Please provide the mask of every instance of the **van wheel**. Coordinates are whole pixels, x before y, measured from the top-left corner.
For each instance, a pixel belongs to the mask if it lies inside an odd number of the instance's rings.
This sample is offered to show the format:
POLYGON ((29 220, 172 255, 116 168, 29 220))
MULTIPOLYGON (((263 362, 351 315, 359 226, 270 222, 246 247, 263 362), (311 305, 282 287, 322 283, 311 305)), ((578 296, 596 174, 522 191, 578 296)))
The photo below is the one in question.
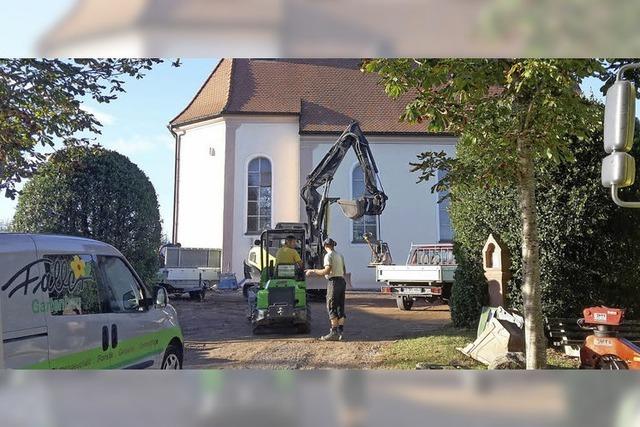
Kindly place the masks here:
POLYGON ((166 370, 177 370, 182 369, 182 352, 179 347, 174 344, 170 344, 165 352, 162 363, 161 369, 166 370))
POLYGON ((414 301, 410 298, 406 297, 398 297, 396 300, 398 308, 403 311, 411 310, 414 301))

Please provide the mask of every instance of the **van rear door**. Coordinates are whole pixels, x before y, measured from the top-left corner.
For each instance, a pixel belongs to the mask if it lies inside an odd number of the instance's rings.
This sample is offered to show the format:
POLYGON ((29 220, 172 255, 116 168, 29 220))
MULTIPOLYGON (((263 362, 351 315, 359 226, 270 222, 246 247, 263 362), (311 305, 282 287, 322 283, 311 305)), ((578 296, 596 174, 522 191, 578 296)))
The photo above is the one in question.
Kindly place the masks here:
POLYGON ((45 307, 48 303, 48 296, 42 289, 44 271, 43 266, 43 260, 38 258, 35 243, 29 235, 15 234, 0 234, 0 367, 11 368, 48 367, 48 343, 45 307))

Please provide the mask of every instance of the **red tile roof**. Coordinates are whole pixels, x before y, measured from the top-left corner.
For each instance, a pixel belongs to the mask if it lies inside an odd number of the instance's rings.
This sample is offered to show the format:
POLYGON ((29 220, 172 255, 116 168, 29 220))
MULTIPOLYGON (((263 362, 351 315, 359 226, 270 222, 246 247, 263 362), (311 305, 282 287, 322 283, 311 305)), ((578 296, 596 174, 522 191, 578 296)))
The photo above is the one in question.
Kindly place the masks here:
POLYGON ((228 114, 284 114, 299 115, 301 133, 341 132, 352 120, 358 120, 366 133, 395 134, 426 134, 425 125, 403 123, 398 120, 407 103, 413 98, 410 93, 397 100, 392 100, 386 95, 375 74, 365 74, 360 71, 360 59, 224 59, 218 65, 189 105, 170 122, 172 126, 184 125, 228 114))

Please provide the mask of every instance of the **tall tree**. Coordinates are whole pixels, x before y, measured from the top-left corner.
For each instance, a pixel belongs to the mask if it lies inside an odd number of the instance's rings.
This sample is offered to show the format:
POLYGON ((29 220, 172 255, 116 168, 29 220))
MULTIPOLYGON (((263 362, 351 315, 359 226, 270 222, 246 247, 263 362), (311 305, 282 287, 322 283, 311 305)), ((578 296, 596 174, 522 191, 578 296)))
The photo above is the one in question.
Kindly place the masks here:
POLYGON ((453 180, 457 186, 480 182, 488 188, 510 186, 516 188, 521 221, 522 295, 525 323, 526 361, 528 369, 544 368, 546 364, 546 341, 543 328, 540 281, 540 247, 536 203, 536 183, 540 178, 537 166, 549 162, 574 161, 569 145, 571 135, 581 140, 601 126, 600 111, 580 93, 579 86, 583 79, 592 76, 608 76, 605 64, 598 60, 528 59, 381 59, 364 62, 364 71, 378 73, 388 95, 395 98, 407 92, 415 94, 415 99, 407 105, 401 119, 411 122, 425 123, 430 131, 447 132, 460 136, 456 150, 465 152, 464 160, 448 158, 444 152, 424 152, 414 166, 414 171, 421 171, 420 181, 428 181, 439 168, 448 171, 446 177, 435 185, 435 190, 447 189, 453 180))
POLYGON ((0 190, 8 197, 13 198, 17 195, 16 184, 31 176, 46 158, 41 148, 52 147, 57 141, 68 147, 90 142, 87 135, 100 133, 100 123, 93 114, 82 108, 82 101, 91 100, 98 103, 109 103, 124 91, 125 77, 140 79, 156 64, 163 61, 156 59, 0 59, 0 190))

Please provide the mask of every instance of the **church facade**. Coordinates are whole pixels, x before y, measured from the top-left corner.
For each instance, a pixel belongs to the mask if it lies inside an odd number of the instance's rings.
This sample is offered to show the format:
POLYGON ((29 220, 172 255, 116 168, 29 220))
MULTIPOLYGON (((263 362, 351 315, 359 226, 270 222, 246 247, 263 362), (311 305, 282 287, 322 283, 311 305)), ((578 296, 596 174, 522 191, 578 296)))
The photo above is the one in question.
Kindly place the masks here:
MULTIPOLYGON (((452 234, 446 204, 438 203, 439 194, 430 192, 432 183, 416 183, 417 174, 410 172, 410 163, 423 151, 442 151, 455 155, 456 138, 450 135, 426 133, 423 126, 398 122, 410 95, 394 101, 389 99, 377 82, 377 76, 361 73, 358 60, 272 60, 222 59, 187 107, 169 123, 176 140, 173 241, 185 247, 221 248, 223 267, 242 277, 244 260, 253 242, 264 228, 274 226, 279 222, 300 222, 306 220, 304 205, 300 197, 300 190, 309 174, 352 120, 357 120, 370 143, 384 189, 389 199, 379 222, 373 216, 352 221, 343 216, 338 206, 334 205, 329 215, 329 235, 339 243, 337 249, 344 255, 355 288, 375 288, 375 270, 367 267, 371 251, 361 237, 365 230, 388 242, 396 263, 403 263, 411 243, 435 243, 452 241, 452 234)), ((364 189, 363 176, 354 153, 350 151, 338 170, 331 186, 331 196, 352 199, 362 196, 364 189)))

